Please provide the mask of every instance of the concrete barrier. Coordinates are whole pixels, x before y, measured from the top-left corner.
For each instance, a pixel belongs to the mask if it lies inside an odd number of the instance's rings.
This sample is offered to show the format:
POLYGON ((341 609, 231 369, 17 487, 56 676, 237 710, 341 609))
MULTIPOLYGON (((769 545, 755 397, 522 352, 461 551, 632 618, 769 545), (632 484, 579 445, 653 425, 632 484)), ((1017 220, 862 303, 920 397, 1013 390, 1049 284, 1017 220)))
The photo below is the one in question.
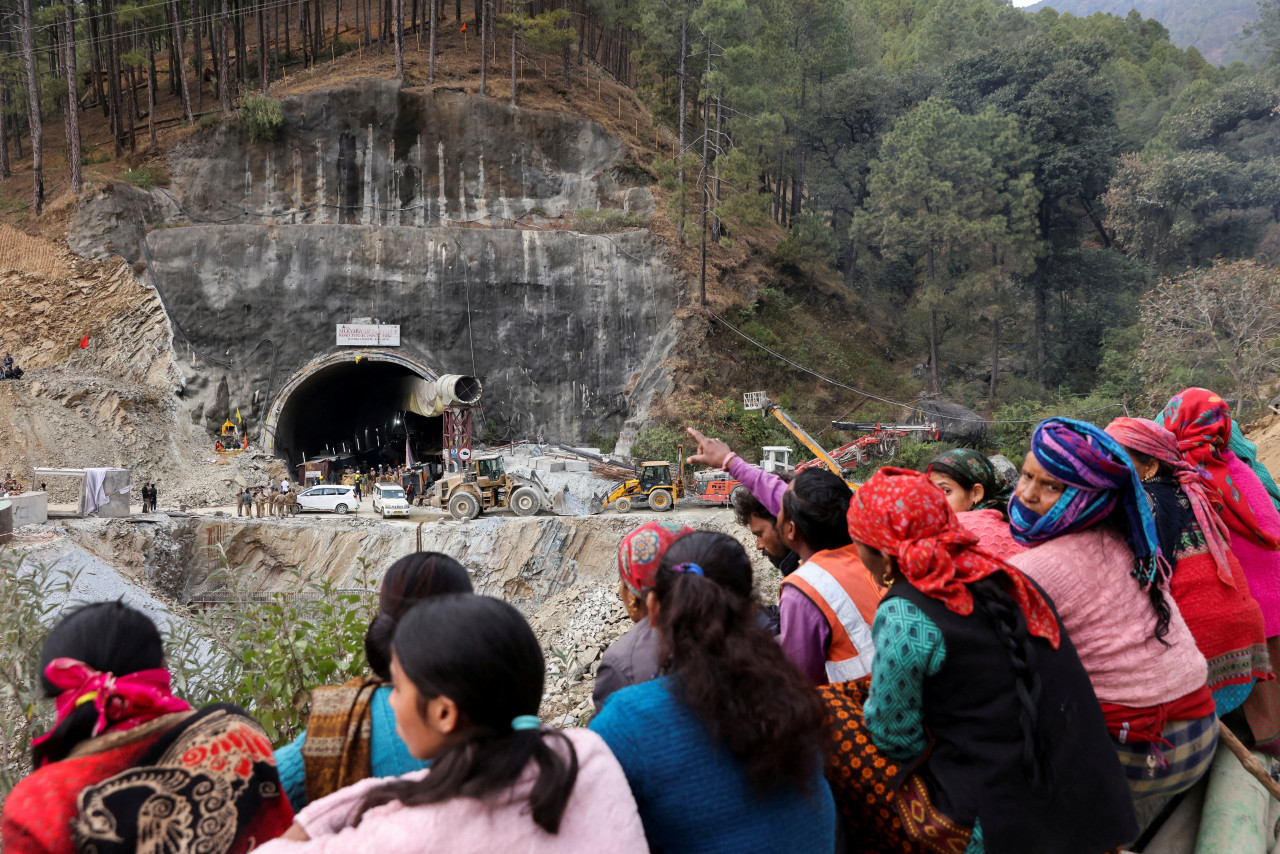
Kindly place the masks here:
POLYGON ((0 546, 9 543, 13 537, 13 512, 12 501, 7 499, 0 499, 0 546))
POLYGON ((14 529, 33 524, 45 524, 48 519, 48 497, 46 492, 27 492, 17 496, 10 496, 7 500, 13 503, 12 516, 14 529))

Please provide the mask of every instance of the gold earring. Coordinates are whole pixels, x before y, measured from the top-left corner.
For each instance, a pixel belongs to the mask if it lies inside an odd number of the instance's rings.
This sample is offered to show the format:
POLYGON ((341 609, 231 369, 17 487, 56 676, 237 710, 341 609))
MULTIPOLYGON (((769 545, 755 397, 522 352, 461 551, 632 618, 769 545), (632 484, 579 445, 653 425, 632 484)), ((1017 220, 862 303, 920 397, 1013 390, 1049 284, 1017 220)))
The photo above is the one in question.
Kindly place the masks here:
POLYGON ((896 577, 886 572, 884 580, 884 586, 886 590, 891 588, 896 581, 896 577))

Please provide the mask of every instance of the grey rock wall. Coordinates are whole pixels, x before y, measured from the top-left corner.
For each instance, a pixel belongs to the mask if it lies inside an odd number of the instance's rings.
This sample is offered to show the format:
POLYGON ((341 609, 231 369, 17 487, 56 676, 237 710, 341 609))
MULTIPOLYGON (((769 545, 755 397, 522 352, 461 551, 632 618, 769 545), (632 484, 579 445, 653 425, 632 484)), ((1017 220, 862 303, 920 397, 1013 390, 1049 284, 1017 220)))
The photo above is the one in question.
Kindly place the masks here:
POLYGON ((561 114, 528 112, 463 93, 401 90, 394 81, 373 80, 338 90, 304 94, 283 102, 285 129, 272 144, 253 144, 238 117, 196 134, 170 157, 171 187, 148 192, 119 185, 84 199, 73 223, 71 247, 83 255, 117 254, 145 264, 176 326, 175 346, 187 377, 182 399, 193 422, 216 426, 227 406, 216 392, 225 379, 230 401, 258 429, 280 385, 315 357, 336 350, 334 325, 365 317, 401 325, 402 351, 445 373, 474 373, 486 378, 485 419, 515 433, 578 441, 591 429, 615 433, 627 418, 642 415, 652 395, 669 387, 664 360, 675 340, 674 316, 683 284, 647 231, 594 236, 566 230, 573 212, 586 207, 651 212, 653 196, 619 167, 624 146, 592 122, 561 114))
MULTIPOLYGON (((473 373, 486 379, 486 418, 519 434, 583 438, 589 430, 620 424, 631 410, 634 391, 652 391, 661 381, 661 357, 674 341, 671 313, 679 287, 676 275, 656 258, 655 248, 645 231, 600 237, 569 232, 320 225, 266 227, 204 226, 153 230, 147 239, 153 274, 186 338, 200 350, 237 363, 234 372, 206 363, 189 350, 192 374, 210 379, 228 376, 231 408, 254 414, 257 425, 281 382, 320 353, 336 349, 334 324, 364 315, 401 326, 401 350, 444 373, 473 373), (274 345, 249 349, 266 338, 274 345)), ((187 400, 213 401, 216 383, 195 381, 187 400)))

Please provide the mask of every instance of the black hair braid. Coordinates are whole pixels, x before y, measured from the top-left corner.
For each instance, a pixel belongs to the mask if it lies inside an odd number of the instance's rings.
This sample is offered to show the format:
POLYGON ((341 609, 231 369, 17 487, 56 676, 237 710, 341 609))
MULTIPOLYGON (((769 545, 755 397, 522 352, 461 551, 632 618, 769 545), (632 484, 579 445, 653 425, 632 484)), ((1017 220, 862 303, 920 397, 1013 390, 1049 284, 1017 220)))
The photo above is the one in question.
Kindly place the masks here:
POLYGON ((1157 618, 1156 626, 1153 637, 1166 647, 1170 647, 1170 643, 1165 639, 1169 632, 1172 613, 1171 608, 1159 584, 1155 580, 1147 585, 1146 591, 1157 618))
POLYGON ((1042 685, 1038 670, 1031 665, 1032 651, 1032 639, 1023 612, 1004 589, 996 577, 989 576, 968 586, 979 608, 990 618, 1005 649, 1015 675, 1015 687, 1021 708, 1019 720, 1023 743, 1022 765, 1025 776, 1033 789, 1039 789, 1046 781, 1046 773, 1042 759, 1041 742, 1038 731, 1038 707, 1042 692, 1042 685))

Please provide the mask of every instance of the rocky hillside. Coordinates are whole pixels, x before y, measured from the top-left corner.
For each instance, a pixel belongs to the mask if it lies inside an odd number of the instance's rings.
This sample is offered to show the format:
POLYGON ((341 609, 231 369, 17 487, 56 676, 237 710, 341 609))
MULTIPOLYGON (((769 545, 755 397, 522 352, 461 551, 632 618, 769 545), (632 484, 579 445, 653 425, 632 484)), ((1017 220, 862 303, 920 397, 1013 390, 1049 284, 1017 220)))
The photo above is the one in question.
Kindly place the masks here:
POLYGON ((10 352, 26 373, 20 381, 0 381, 0 472, 12 471, 25 478, 31 466, 58 467, 122 466, 133 470, 135 484, 150 480, 160 483, 165 507, 182 502, 213 503, 231 492, 236 479, 263 482, 280 467, 266 459, 237 461, 227 468, 208 462, 210 444, 178 420, 180 376, 172 352, 170 326, 155 290, 139 282, 128 264, 118 258, 100 262, 83 260, 53 244, 0 224, 0 269, 0 289, 6 296, 0 309, 0 352, 10 352))

